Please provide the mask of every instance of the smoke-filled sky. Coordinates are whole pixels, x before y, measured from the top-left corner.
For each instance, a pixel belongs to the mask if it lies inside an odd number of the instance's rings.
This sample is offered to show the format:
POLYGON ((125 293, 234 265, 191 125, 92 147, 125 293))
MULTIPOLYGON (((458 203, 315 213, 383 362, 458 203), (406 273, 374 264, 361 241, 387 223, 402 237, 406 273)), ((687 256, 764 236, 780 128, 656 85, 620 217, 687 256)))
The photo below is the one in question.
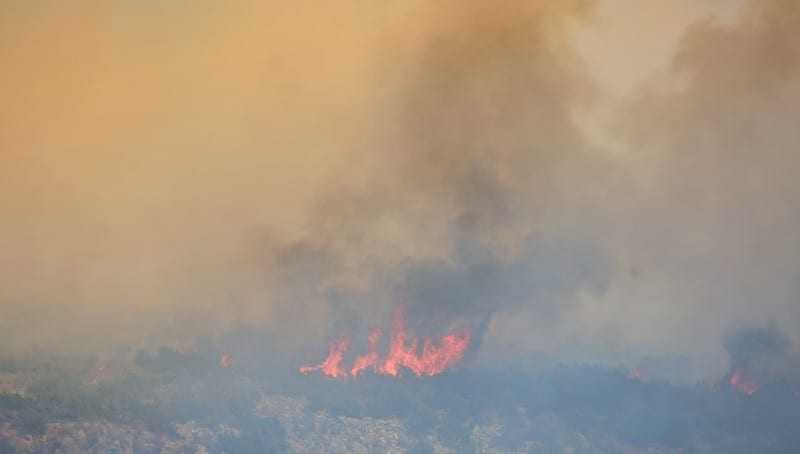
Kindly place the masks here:
POLYGON ((800 4, 793 0, 586 0, 507 2, 438 0, 394 2, 237 2, 11 1, 0 3, 0 325, 5 349, 51 344, 81 349, 107 339, 142 346, 157 342, 178 342, 245 322, 280 330, 288 350, 320 346, 340 331, 375 324, 401 304, 421 332, 467 323, 479 329, 480 354, 520 355, 540 351, 563 359, 625 363, 660 354, 720 359, 726 338, 739 329, 772 325, 798 342, 800 322, 800 126, 800 4))

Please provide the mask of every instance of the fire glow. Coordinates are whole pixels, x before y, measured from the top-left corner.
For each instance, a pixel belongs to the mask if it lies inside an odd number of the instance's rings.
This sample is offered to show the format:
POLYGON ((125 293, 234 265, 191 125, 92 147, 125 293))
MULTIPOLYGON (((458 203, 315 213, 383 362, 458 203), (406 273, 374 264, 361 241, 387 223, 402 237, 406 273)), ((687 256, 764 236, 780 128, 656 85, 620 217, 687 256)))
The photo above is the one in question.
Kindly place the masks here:
POLYGON ((342 364, 350 343, 349 338, 345 337, 331 343, 326 359, 318 365, 301 367, 299 371, 305 375, 318 371, 330 378, 357 377, 368 370, 380 375, 398 377, 403 367, 419 377, 437 375, 461 361, 470 343, 471 337, 469 330, 453 331, 447 335, 443 336, 436 342, 429 338, 424 338, 420 344, 418 337, 408 335, 405 325, 405 319, 401 311, 395 314, 387 355, 382 359, 379 350, 379 345, 383 332, 379 329, 373 329, 369 336, 367 353, 357 357, 349 369, 344 368, 342 364))
POLYGON ((729 380, 730 385, 736 390, 749 396, 754 394, 758 390, 759 386, 754 382, 748 379, 741 370, 738 369, 734 371, 729 380))

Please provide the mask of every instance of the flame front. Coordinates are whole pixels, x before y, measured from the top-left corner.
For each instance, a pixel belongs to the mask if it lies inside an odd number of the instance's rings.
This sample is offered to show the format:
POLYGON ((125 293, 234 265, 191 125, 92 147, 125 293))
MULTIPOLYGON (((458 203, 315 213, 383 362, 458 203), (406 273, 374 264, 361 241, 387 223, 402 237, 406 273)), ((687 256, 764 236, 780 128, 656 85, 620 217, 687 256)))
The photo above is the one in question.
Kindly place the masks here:
POLYGON ((404 317, 399 313, 395 317, 389 354, 378 371, 383 374, 394 376, 399 375, 399 367, 405 367, 418 376, 431 376, 439 374, 447 368, 456 363, 462 358, 470 342, 470 336, 468 331, 457 333, 452 333, 441 338, 438 347, 428 338, 424 338, 422 354, 417 356, 418 341, 415 337, 406 343, 406 333, 404 317))
POLYGON ((382 330, 375 328, 368 337, 369 352, 366 354, 357 358, 351 370, 351 375, 357 377, 360 373, 369 368, 375 369, 377 367, 379 359, 378 344, 382 335, 382 330))
POLYGON ((341 367, 344 355, 349 346, 349 341, 346 337, 330 344, 328 357, 320 365, 300 367, 300 372, 304 374, 319 371, 331 378, 357 377, 368 369, 380 375, 399 376, 402 368, 408 369, 417 376, 435 376, 459 362, 465 354, 471 339, 469 330, 454 331, 435 342, 428 338, 422 339, 422 352, 419 352, 419 341, 416 337, 408 336, 402 311, 398 311, 395 315, 388 353, 381 361, 379 350, 379 343, 383 332, 379 329, 374 329, 368 337, 368 352, 356 358, 349 372, 341 367))
POLYGON ((329 353, 324 362, 316 366, 308 366, 300 368, 300 373, 307 374, 319 370, 325 375, 332 378, 342 378, 348 375, 347 371, 342 368, 341 364, 343 357, 349 346, 349 339, 344 338, 332 343, 329 348, 329 353))

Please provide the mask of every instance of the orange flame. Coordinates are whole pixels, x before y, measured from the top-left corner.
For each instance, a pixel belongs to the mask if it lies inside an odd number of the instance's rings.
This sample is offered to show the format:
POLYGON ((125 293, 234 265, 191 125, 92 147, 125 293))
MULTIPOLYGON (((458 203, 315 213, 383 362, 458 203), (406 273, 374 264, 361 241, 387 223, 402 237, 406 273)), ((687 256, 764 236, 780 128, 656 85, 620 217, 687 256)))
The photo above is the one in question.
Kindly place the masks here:
POLYGON ((433 344, 429 338, 425 338, 423 342, 423 350, 421 355, 417 355, 418 345, 418 340, 413 337, 407 345, 406 340, 405 320, 401 313, 397 313, 395 317, 389 353, 378 373, 394 376, 399 375, 399 366, 404 366, 418 376, 428 376, 437 375, 460 360, 463 356, 470 342, 470 335, 468 331, 450 334, 441 338, 438 347, 433 344))
POLYGON ((300 372, 304 374, 309 374, 317 370, 321 370, 324 375, 333 378, 339 378, 346 377, 348 374, 341 366, 344 354, 347 350, 349 346, 349 339, 345 338, 340 339, 340 340, 333 342, 329 348, 329 353, 324 362, 316 366, 308 366, 300 368, 300 372))
POLYGON ((368 368, 376 369, 379 360, 378 343, 382 335, 382 330, 375 328, 368 337, 369 351, 367 354, 357 357, 351 370, 351 375, 355 377, 368 368))
POLYGON ((233 364, 233 358, 230 354, 226 353, 224 353, 221 357, 219 365, 223 368, 230 368, 233 364))
POLYGON ((758 390, 759 386, 755 383, 747 378, 741 370, 737 369, 733 373, 730 378, 729 382, 732 387, 738 391, 748 395, 748 396, 754 394, 758 390))
POLYGON ((415 337, 409 337, 406 332, 405 321, 402 311, 398 311, 395 315, 388 354, 381 362, 378 346, 383 331, 375 328, 368 337, 368 352, 356 358, 349 372, 340 367, 344 354, 349 346, 349 340, 345 338, 331 344, 327 358, 318 366, 307 366, 300 368, 300 373, 307 374, 319 370, 325 375, 331 378, 357 377, 370 368, 376 373, 396 377, 400 375, 400 369, 405 368, 418 376, 431 376, 439 374, 462 359, 470 343, 471 337, 469 330, 454 332, 442 337, 435 343, 429 338, 423 338, 422 350, 419 354, 419 340, 415 337))

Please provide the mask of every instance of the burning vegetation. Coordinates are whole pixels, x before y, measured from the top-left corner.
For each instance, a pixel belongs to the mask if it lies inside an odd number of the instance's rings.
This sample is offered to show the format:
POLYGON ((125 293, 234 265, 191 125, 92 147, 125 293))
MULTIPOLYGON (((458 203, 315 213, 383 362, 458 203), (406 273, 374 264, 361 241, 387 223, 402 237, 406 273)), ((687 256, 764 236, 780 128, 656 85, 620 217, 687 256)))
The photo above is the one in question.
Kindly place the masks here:
POLYGON ((743 393, 747 395, 752 395, 760 388, 757 384, 745 376, 744 371, 736 369, 732 372, 728 381, 732 388, 737 391, 743 393))
MULTIPOLYGON (((204 453, 337 452, 528 452, 658 454, 800 453, 800 312, 797 308, 800 270, 800 161, 797 149, 800 88, 800 0, 703 1, 686 3, 748 3, 738 24, 707 20, 688 26, 679 46, 651 59, 650 47, 662 47, 661 26, 643 47, 648 63, 638 66, 636 48, 613 49, 619 61, 586 40, 606 28, 605 19, 575 36, 597 2, 601 19, 660 16, 649 11, 604 10, 612 0, 509 2, 413 1, 409 2, 333 2, 327 6, 266 2, 184 11, 183 6, 89 8, 58 2, 25 2, 0 10, 0 58, 11 57, 0 88, 10 90, 0 132, 0 181, 12 183, 0 196, 3 213, 0 300, 0 454, 66 452, 204 453), (674 381, 646 363, 627 371, 610 366, 648 355, 698 356, 712 351, 720 366, 697 380, 674 381), (604 79, 618 74, 643 83, 624 95, 604 79), (307 366, 306 345, 333 339, 307 366), (744 322, 777 320, 781 327, 742 329, 744 322), (734 329, 724 344, 718 333, 734 329)), ((631 42, 625 32, 600 42, 631 42)))
POLYGON ((305 375, 318 371, 330 378, 357 377, 368 370, 380 375, 398 377, 404 368, 419 377, 438 375, 456 364, 462 359, 470 344, 471 334, 469 330, 464 329, 451 332, 435 341, 428 337, 421 339, 409 334, 406 325, 403 310, 398 310, 395 315, 387 353, 382 358, 379 349, 382 332, 379 328, 373 329, 368 338, 368 351, 355 359, 349 371, 343 365, 344 356, 350 345, 350 338, 342 338, 332 342, 329 347, 328 355, 320 365, 300 367, 299 371, 305 375))
MULTIPOLYGON (((798 382, 785 375, 758 375, 757 389, 747 388, 752 372, 733 369, 716 383, 678 385, 657 379, 643 380, 626 370, 593 365, 568 365, 541 358, 514 362, 471 362, 450 373, 431 376, 425 380, 379 380, 391 356, 393 340, 400 352, 408 352, 415 341, 402 319, 396 319, 391 334, 371 331, 365 352, 345 362, 348 342, 335 341, 328 361, 307 371, 321 373, 319 379, 298 380, 293 366, 298 358, 286 358, 270 346, 278 344, 268 332, 238 331, 214 341, 199 339, 194 348, 130 352, 114 359, 114 374, 94 384, 87 380, 103 362, 92 358, 29 358, 13 361, 0 359, 0 373, 16 385, 0 393, 0 453, 79 452, 206 452, 210 453, 353 452, 545 452, 657 454, 697 452, 735 454, 792 452, 800 441, 796 425, 800 412, 796 397, 798 382), (221 367, 221 359, 236 358, 235 367, 221 367)), ((438 366, 418 366, 426 357, 423 337, 412 357, 396 361, 398 373, 425 376, 447 362, 429 362, 438 366)), ((769 352, 749 345, 747 340, 765 339, 764 331, 738 334, 740 344, 746 351, 769 352)), ((445 335, 431 344, 441 349, 445 335)), ((763 364, 764 358, 751 357, 753 364, 763 364)))

